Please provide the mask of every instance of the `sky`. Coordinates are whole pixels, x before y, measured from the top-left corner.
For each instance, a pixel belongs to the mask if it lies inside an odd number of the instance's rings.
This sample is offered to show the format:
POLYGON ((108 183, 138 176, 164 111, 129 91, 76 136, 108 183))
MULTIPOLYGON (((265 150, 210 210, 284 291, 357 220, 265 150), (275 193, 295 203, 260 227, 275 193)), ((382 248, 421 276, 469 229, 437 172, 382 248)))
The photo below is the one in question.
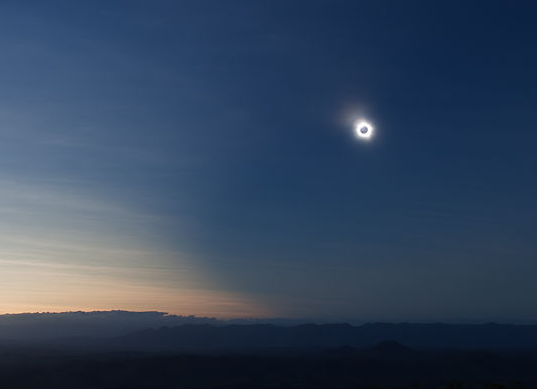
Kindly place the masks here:
POLYGON ((537 322, 535 306, 537 261, 537 152, 537 50, 536 4, 531 1, 180 1, 27 1, 3 0, 0 7, 0 313, 105 309, 151 310, 216 317, 275 317, 362 321, 537 322), (353 123, 364 118, 376 127, 369 142, 355 137, 353 123))

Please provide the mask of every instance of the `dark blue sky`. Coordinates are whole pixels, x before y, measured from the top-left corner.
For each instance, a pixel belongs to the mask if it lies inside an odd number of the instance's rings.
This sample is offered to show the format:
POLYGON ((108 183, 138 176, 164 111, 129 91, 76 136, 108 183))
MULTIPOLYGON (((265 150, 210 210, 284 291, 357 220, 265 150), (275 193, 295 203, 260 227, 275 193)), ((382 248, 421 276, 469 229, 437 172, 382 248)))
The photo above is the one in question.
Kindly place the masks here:
POLYGON ((537 36, 534 1, 65 1, 3 1, 0 5, 0 231, 3 235, 0 272, 9 301, 0 306, 2 311, 110 308, 167 310, 174 313, 228 316, 276 316, 358 320, 537 321, 534 305, 537 244, 536 168, 537 36), (360 142, 353 134, 353 121, 363 116, 374 124, 377 132, 370 142, 360 142), (108 297, 88 297, 97 287, 108 297), (56 290, 43 298, 42 290, 56 290))

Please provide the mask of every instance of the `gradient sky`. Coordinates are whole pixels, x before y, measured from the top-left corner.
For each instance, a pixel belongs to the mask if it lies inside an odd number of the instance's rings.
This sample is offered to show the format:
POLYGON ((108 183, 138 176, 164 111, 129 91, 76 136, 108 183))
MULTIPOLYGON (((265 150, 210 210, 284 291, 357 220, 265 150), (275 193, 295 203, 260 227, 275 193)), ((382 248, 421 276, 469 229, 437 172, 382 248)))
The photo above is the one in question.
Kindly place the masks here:
POLYGON ((286 317, 330 320, 465 321, 537 322, 535 306, 537 263, 537 34, 535 1, 503 1, 23 1, 0 1, 0 312, 112 309, 149 310, 222 317, 286 317), (352 131, 352 122, 364 116, 378 129, 371 143, 357 140, 352 131))

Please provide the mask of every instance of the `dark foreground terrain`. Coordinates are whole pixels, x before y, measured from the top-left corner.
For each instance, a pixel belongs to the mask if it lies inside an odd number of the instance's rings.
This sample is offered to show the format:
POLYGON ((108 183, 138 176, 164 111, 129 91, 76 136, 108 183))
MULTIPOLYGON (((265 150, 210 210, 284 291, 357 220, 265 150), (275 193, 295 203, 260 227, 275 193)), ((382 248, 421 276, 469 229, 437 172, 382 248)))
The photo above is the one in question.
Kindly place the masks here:
POLYGON ((489 389, 537 389, 537 326, 487 324, 473 325, 391 323, 373 323, 356 326, 345 324, 327 324, 275 325, 270 323, 238 324, 191 318, 162 316, 158 313, 95 312, 89 313, 6 315, 0 318, 0 388, 181 388, 198 389, 221 388, 341 388, 364 389, 372 388, 489 389))
POLYGON ((0 388, 227 388, 466 388, 537 388, 537 353, 529 352, 437 351, 408 349, 394 342, 385 342, 371 348, 363 349, 344 347, 333 349, 282 349, 206 354, 192 354, 121 352, 85 353, 81 351, 52 348, 22 349, 4 349, 0 363, 0 388))

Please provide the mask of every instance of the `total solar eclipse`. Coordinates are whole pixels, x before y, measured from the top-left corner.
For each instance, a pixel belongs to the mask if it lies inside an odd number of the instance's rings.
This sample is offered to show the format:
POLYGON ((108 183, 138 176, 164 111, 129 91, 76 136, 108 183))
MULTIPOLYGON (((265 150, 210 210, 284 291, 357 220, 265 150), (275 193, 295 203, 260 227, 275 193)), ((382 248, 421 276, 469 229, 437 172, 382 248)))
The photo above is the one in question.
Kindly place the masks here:
POLYGON ((356 123, 355 128, 355 132, 358 138, 368 139, 372 136, 374 128, 371 124, 365 121, 360 121, 356 123))

